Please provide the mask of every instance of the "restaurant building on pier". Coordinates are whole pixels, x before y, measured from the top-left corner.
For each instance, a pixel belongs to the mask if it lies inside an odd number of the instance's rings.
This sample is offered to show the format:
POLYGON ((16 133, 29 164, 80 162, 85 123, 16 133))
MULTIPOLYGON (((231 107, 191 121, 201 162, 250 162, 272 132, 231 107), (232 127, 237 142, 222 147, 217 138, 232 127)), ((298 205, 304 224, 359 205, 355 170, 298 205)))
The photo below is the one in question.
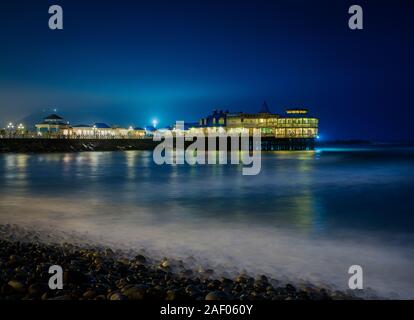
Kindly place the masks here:
MULTIPOLYGON (((308 139, 313 140, 318 137, 318 132, 319 120, 310 114, 308 110, 304 108, 294 108, 288 109, 282 114, 272 113, 265 101, 260 109, 257 113, 232 112, 220 110, 215 110, 209 115, 199 120, 198 122, 185 124, 184 130, 194 135, 217 133, 221 132, 229 134, 246 134, 253 135, 254 130, 260 130, 262 138, 277 139, 308 139)), ((36 124, 37 131, 39 136, 47 137, 80 138, 108 139, 121 138, 151 138, 154 132, 164 130, 149 126, 144 128, 136 127, 125 128, 117 126, 111 126, 105 123, 96 123, 89 125, 84 124, 72 126, 61 117, 55 114, 45 117, 42 123, 36 124)))
POLYGON ((307 109, 301 108, 287 109, 283 115, 270 112, 268 105, 265 101, 258 113, 248 113, 240 112, 232 113, 228 111, 214 110, 212 114, 200 120, 198 125, 193 125, 190 129, 195 134, 200 133, 207 134, 213 131, 225 130, 228 133, 233 133, 237 134, 244 133, 253 134, 253 130, 259 129, 262 136, 266 137, 281 138, 317 138, 319 121, 316 117, 310 115, 307 109))

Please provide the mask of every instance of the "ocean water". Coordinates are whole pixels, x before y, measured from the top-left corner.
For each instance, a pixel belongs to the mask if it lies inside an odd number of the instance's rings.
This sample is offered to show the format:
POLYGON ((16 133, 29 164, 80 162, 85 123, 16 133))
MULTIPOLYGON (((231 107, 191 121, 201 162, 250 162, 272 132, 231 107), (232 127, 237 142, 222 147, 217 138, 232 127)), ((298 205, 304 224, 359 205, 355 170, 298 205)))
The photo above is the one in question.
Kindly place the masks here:
POLYGON ((262 154, 262 169, 258 176, 242 176, 242 165, 194 165, 158 166, 153 162, 151 151, 65 153, 59 154, 0 154, 0 223, 13 223, 35 229, 47 230, 48 236, 52 237, 59 232, 71 232, 87 243, 91 240, 120 247, 147 251, 155 255, 182 258, 193 256, 198 264, 212 267, 220 273, 232 275, 244 270, 251 274, 263 273, 278 279, 295 282, 307 281, 346 290, 349 276, 348 268, 355 264, 364 267, 364 288, 371 288, 380 295, 387 296, 397 294, 402 298, 414 298, 414 148, 389 146, 364 147, 322 148, 314 151, 268 152, 262 154))

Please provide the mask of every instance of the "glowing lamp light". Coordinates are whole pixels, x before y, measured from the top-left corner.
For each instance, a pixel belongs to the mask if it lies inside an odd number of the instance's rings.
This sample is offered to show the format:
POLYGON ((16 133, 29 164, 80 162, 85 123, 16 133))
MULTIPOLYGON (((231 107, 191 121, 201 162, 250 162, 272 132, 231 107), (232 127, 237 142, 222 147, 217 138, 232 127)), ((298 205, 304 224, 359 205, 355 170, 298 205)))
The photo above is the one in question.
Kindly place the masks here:
POLYGON ((156 128, 156 127, 158 123, 158 122, 155 118, 152 122, 154 128, 156 128))
POLYGON ((320 140, 321 138, 319 134, 318 136, 317 134, 316 139, 320 140))

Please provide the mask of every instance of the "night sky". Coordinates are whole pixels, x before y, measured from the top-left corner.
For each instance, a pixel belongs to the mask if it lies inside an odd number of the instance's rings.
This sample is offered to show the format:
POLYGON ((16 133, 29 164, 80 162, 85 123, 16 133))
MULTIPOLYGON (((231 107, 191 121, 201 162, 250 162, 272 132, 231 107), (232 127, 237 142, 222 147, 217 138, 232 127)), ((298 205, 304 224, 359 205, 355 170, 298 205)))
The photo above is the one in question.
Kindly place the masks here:
POLYGON ((257 112, 265 99, 273 112, 280 113, 287 107, 306 107, 320 119, 321 137, 326 140, 359 138, 379 140, 414 139, 414 84, 414 1, 308 1, 215 1, 157 1, 102 1, 82 0, 26 1, 2 0, 0 4, 0 126, 29 116, 47 114, 53 108, 73 124, 81 123, 106 122, 110 124, 144 126, 156 118, 163 127, 177 120, 194 121, 216 109, 227 109, 234 111, 257 112), (351 31, 348 27, 348 7, 357 3, 364 8, 364 30, 351 31), (48 28, 48 7, 53 4, 62 5, 64 13, 64 30, 53 31, 48 28))

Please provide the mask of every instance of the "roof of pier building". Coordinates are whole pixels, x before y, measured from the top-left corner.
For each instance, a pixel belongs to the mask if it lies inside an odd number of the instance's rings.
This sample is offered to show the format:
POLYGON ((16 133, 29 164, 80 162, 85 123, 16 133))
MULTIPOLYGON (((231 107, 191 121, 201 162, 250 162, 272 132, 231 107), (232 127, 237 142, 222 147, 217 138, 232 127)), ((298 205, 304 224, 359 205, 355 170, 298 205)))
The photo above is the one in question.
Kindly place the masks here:
POLYGON ((149 126, 145 126, 145 131, 151 132, 155 132, 157 130, 154 126, 148 125, 149 126))
POLYGON ((229 112, 228 110, 224 111, 215 109, 217 110, 213 110, 213 113, 202 119, 201 120, 200 127, 222 127, 226 126, 226 119, 229 112))
POLYGON ((292 118, 315 118, 314 116, 310 114, 308 109, 302 108, 289 108, 291 109, 286 109, 284 118, 285 117, 292 118))
POLYGON ((42 119, 44 120, 39 124, 46 124, 61 125, 65 125, 69 124, 63 121, 65 120, 61 117, 55 114, 52 114, 48 116, 42 119))
POLYGON ((52 114, 44 118, 44 120, 63 120, 63 118, 55 114, 52 114))
POLYGON ((265 100, 261 107, 259 111, 259 114, 271 114, 270 110, 266 102, 265 100))
POLYGON ((95 123, 94 126, 94 128, 101 129, 111 129, 111 127, 105 123, 95 123))

